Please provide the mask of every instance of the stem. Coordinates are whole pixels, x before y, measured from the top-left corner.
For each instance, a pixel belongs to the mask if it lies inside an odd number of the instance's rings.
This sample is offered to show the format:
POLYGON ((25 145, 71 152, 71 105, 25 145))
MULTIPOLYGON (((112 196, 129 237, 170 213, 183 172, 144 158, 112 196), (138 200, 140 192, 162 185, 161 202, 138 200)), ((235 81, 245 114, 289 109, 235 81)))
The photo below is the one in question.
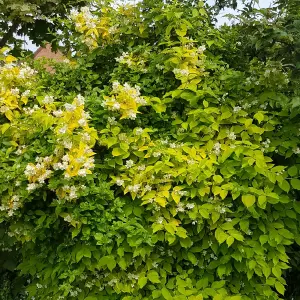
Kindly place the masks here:
POLYGON ((15 32, 19 25, 19 23, 16 19, 16 21, 14 21, 12 25, 9 29, 4 35, 0 41, 0 48, 4 47, 9 39, 12 37, 14 32, 15 32))

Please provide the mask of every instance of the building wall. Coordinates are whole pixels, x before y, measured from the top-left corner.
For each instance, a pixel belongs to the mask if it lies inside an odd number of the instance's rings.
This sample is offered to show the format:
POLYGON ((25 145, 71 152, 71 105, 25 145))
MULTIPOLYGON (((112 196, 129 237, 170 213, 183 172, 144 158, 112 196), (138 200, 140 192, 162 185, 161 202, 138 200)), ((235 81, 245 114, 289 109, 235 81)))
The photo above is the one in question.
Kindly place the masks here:
POLYGON ((51 45, 49 44, 48 44, 44 47, 40 47, 34 54, 34 59, 37 59, 42 57, 50 59, 53 59, 59 62, 59 61, 63 61, 65 58, 62 53, 58 50, 57 52, 52 51, 51 49, 51 45))

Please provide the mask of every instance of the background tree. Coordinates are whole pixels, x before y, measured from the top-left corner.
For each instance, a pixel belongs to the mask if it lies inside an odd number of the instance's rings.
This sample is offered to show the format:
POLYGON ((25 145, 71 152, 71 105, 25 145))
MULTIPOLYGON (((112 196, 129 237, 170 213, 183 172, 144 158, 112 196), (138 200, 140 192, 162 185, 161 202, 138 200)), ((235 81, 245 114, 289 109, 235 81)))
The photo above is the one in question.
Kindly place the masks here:
POLYGON ((26 35, 34 44, 41 45, 45 41, 52 42, 54 37, 53 33, 57 32, 61 28, 61 24, 57 18, 63 18, 69 13, 71 9, 80 7, 86 4, 87 0, 0 0, 0 48, 9 44, 14 44, 15 50, 20 49, 20 45, 24 42, 22 40, 16 37, 16 35, 21 36, 26 35))

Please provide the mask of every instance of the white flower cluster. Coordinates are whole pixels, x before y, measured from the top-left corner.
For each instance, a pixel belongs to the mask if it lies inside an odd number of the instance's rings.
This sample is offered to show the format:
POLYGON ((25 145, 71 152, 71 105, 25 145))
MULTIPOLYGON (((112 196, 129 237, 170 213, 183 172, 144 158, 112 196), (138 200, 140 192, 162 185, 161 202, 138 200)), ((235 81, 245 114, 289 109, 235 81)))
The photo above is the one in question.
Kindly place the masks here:
POLYGON ((79 189, 75 186, 64 185, 63 187, 63 191, 67 192, 68 194, 65 198, 68 200, 72 200, 78 198, 77 192, 78 190, 79 189))
POLYGON ((128 273, 128 279, 131 280, 138 280, 139 279, 139 275, 131 274, 133 273, 128 273))
POLYGON ((236 140, 236 136, 234 132, 229 132, 228 134, 228 138, 231 140, 236 140))
POLYGON ((265 140, 267 141, 262 142, 263 147, 262 147, 261 151, 262 149, 262 152, 264 152, 269 148, 270 144, 270 140, 268 139, 265 140))
MULTIPOLYGON (((48 167, 52 160, 52 158, 48 156, 43 158, 37 156, 36 160, 37 164, 36 165, 32 164, 28 164, 25 169, 24 174, 28 177, 36 177, 36 181, 40 184, 46 183, 45 182, 45 180, 49 178, 51 176, 52 172, 48 167)), ((29 191, 34 189, 38 186, 32 184, 27 186, 27 190, 29 191)))
POLYGON ((132 185, 128 186, 128 191, 131 192, 138 193, 138 192, 140 189, 140 184, 134 184, 136 185, 132 185))
POLYGON ((215 210, 221 214, 224 214, 226 212, 226 208, 224 207, 218 206, 220 207, 216 207, 215 210))
POLYGON ((78 22, 78 17, 80 16, 83 18, 85 26, 89 29, 95 29, 97 26, 98 19, 92 14, 89 8, 90 7, 82 7, 80 10, 80 12, 75 10, 72 10, 70 15, 72 20, 75 22, 76 29, 80 30, 82 26, 82 23, 78 22))
POLYGON ((45 104, 52 104, 54 102, 54 98, 55 97, 51 96, 46 95, 43 100, 42 103, 45 104))
POLYGON ((129 67, 132 66, 133 63, 130 57, 128 52, 123 52, 120 57, 116 58, 116 61, 123 64, 127 64, 129 67))
POLYGON ((181 69, 175 68, 174 70, 173 68, 173 72, 176 76, 187 77, 189 74, 189 70, 187 69, 181 69))
MULTIPOLYGON (((20 80, 29 79, 35 75, 38 72, 28 66, 26 63, 22 63, 19 67, 17 64, 13 63, 9 63, 0 67, 0 77, 4 76, 8 79, 11 79, 16 78, 20 80), (12 72, 13 68, 14 70, 15 68, 18 69, 17 75, 16 76, 16 72, 12 72)), ((25 84, 29 86, 32 83, 28 81, 27 83, 25 84)))
POLYGON ((203 45, 197 48, 197 53, 199 54, 203 54, 203 53, 206 49, 205 45, 203 45))
POLYGON ((300 149, 298 146, 297 148, 293 150, 294 154, 300 154, 300 149))
POLYGON ((37 105, 34 105, 32 108, 28 107, 24 107, 23 109, 25 114, 30 115, 34 113, 35 112, 41 108, 37 105))
POLYGON ((235 106, 234 108, 233 106, 233 111, 234 113, 238 113, 242 108, 239 106, 235 106))
POLYGON ((21 66, 18 77, 21 79, 27 79, 31 77, 32 77, 37 74, 37 71, 29 67, 26 63, 22 63, 21 66))
POLYGON ((15 195, 14 195, 11 199, 7 205, 3 205, 3 203, 0 207, 0 211, 7 211, 9 217, 13 216, 14 213, 21 205, 19 196, 15 195))
POLYGON ((214 144, 213 148, 213 152, 217 155, 219 155, 221 152, 221 144, 218 142, 214 144))
POLYGON ((145 99, 141 96, 140 91, 140 87, 136 85, 135 87, 131 87, 127 82, 123 85, 122 85, 118 82, 116 81, 112 83, 113 91, 116 94, 122 94, 120 97, 116 96, 117 97, 112 97, 107 100, 103 102, 103 106, 108 108, 109 110, 116 111, 120 110, 122 111, 127 110, 127 117, 132 120, 136 119, 136 111, 132 109, 128 108, 128 103, 132 102, 130 106, 146 105, 147 103, 145 99), (123 107, 120 106, 124 103, 123 107))

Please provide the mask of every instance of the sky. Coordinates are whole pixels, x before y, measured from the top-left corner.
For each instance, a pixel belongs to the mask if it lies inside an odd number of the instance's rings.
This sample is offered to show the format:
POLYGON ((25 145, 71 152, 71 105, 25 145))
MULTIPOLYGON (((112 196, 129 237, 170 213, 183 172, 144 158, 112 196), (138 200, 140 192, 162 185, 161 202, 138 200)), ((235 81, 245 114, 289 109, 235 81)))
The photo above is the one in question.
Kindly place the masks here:
MULTIPOLYGON (((225 15, 230 14, 237 14, 237 11, 236 11, 232 9, 225 9, 221 11, 219 16, 218 19, 218 24, 219 26, 225 23, 226 21, 228 24, 228 18, 225 17, 225 15)), ((272 0, 259 0, 259 4, 255 6, 259 8, 266 8, 271 6, 272 4, 272 0)), ((25 39, 25 43, 24 48, 32 51, 36 51, 38 47, 30 42, 26 37, 25 39)), ((214 0, 208 0, 208 3, 214 3, 214 0)), ((241 0, 238 8, 241 9, 242 7, 241 0)))

